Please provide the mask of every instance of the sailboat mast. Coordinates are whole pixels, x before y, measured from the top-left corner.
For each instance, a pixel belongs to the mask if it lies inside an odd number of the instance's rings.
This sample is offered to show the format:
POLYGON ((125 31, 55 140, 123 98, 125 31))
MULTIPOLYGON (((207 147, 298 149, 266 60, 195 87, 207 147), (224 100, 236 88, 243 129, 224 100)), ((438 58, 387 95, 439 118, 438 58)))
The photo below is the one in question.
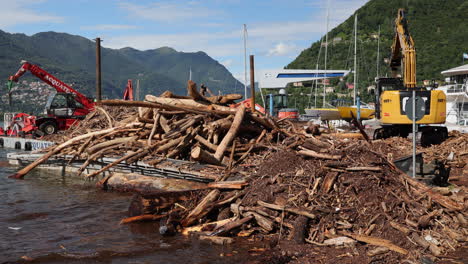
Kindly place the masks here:
POLYGON ((354 29, 354 90, 353 99, 354 105, 356 105, 357 89, 357 12, 355 16, 354 29))
POLYGON ((244 28, 243 33, 244 47, 244 99, 247 99, 247 62, 246 47, 246 43, 247 31, 246 24, 244 24, 243 26, 244 28))
MULTIPOLYGON (((319 63, 321 55, 322 46, 323 42, 323 37, 321 37, 320 40, 320 44, 319 51, 316 63, 316 76, 314 88, 314 108, 317 108, 317 99, 318 81, 318 73, 319 63)), ((311 88, 312 90, 312 87, 311 88)), ((312 91, 311 92, 312 94, 312 91)))
POLYGON ((323 108, 325 108, 326 91, 325 86, 325 81, 327 78, 327 62, 328 44, 328 37, 329 19, 329 1, 327 1, 327 16, 326 29, 325 54, 325 61, 324 65, 325 69, 325 75, 323 87, 323 108))
POLYGON ((377 65, 376 67, 377 69, 377 73, 376 77, 379 77, 379 62, 380 58, 379 57, 380 53, 379 55, 380 51, 380 26, 379 24, 378 35, 378 43, 377 58, 377 63, 376 61, 377 65))

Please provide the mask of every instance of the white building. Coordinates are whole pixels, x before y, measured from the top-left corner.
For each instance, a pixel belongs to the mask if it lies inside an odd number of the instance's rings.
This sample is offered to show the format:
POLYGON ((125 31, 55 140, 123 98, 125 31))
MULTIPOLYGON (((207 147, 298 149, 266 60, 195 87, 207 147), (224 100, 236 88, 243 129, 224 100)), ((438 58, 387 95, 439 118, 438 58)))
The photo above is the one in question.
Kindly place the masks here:
POLYGON ((455 124, 459 123, 460 120, 468 118, 468 64, 461 66, 457 67, 447 70, 440 72, 447 77, 447 84, 438 88, 439 90, 443 90, 446 94, 447 98, 447 115, 446 122, 448 123, 455 124))

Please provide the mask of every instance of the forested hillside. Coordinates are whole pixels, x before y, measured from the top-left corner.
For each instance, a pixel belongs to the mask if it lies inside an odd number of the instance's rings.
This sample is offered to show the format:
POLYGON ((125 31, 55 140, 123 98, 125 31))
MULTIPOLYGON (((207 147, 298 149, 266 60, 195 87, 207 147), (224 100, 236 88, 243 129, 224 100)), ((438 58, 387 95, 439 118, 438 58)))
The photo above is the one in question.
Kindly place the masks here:
MULTIPOLYGON (((399 8, 405 8, 407 15, 409 32, 414 37, 417 55, 417 80, 421 82, 426 79, 431 80, 439 80, 444 79, 439 72, 462 64, 462 52, 468 53, 468 1, 464 0, 371 0, 357 11, 358 19, 358 77, 361 94, 366 98, 365 89, 372 83, 377 74, 377 61, 378 31, 380 25, 380 45, 379 76, 389 75, 389 68, 385 61, 390 55, 391 47, 394 34, 394 22, 399 8)), ((354 16, 351 16, 344 22, 329 32, 328 37, 329 41, 328 52, 328 69, 352 69, 353 65, 354 37, 354 16)), ((298 69, 315 69, 320 47, 320 41, 312 43, 311 47, 305 50, 285 68, 298 69)), ((319 68, 324 68, 324 48, 319 59, 319 68)), ((340 83, 338 92, 346 90, 344 85, 340 83)), ((353 76, 349 75, 347 82, 352 82, 353 76)), ((329 12, 333 14, 333 8, 329 12)))

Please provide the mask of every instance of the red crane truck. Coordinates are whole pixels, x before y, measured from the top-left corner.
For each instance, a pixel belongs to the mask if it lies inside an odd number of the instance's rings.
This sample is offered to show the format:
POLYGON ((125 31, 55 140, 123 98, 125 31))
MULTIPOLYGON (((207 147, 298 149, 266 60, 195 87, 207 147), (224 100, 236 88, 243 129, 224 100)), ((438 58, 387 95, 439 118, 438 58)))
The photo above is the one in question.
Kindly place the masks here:
MULTIPOLYGON (((87 114, 94 109, 95 102, 88 98, 43 69, 36 65, 30 63, 26 61, 21 61, 22 66, 15 75, 10 76, 8 80, 8 85, 10 90, 14 82, 18 82, 19 78, 28 71, 49 85, 56 89, 56 93, 48 99, 45 112, 46 116, 38 117, 32 116, 22 113, 17 115, 13 118, 13 122, 29 119, 28 122, 22 122, 22 126, 18 134, 26 134, 40 132, 37 134, 51 134, 55 133, 59 130, 65 130, 80 120, 84 119, 87 114)), ((9 131, 4 132, 8 134, 9 131)))

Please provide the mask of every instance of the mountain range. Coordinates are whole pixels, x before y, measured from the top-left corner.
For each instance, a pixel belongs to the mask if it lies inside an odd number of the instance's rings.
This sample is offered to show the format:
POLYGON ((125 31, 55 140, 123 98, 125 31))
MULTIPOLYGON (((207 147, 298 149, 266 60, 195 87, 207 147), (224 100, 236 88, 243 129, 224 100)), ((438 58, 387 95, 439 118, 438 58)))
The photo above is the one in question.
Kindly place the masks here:
MULTIPOLYGON (((233 93, 236 87, 240 92, 241 85, 224 66, 201 51, 192 53, 179 52, 169 47, 164 47, 142 51, 127 47, 120 49, 101 48, 102 81, 103 97, 112 98, 121 98, 128 79, 133 79, 135 88, 135 80, 140 79, 141 99, 146 94, 159 94, 167 90, 177 94, 186 95, 186 84, 191 70, 193 80, 200 85, 205 84, 215 93, 233 93)), ((0 80, 6 80, 19 69, 21 60, 25 60, 38 65, 64 82, 72 84, 75 89, 90 97, 94 97, 95 91, 95 58, 96 47, 95 42, 83 37, 64 33, 44 32, 28 36, 24 34, 11 34, 0 30, 0 80)), ((39 81, 39 79, 27 73, 21 80, 39 81)), ((21 93, 22 89, 16 89, 15 93, 21 93)), ((0 90, 5 91, 4 85, 0 90)))

